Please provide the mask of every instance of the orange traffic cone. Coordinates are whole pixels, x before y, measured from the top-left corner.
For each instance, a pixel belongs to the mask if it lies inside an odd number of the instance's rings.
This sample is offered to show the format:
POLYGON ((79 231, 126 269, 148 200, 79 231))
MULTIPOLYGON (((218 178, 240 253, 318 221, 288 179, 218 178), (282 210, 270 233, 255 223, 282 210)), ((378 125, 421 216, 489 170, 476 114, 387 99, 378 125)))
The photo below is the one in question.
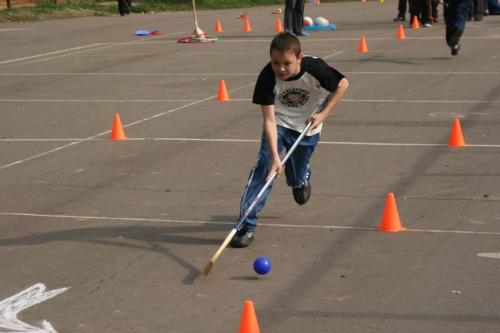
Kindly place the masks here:
POLYGON ((420 27, 418 19, 416 16, 414 16, 412 21, 411 26, 414 29, 419 29, 420 27))
POLYGON ((406 37, 403 26, 404 25, 400 24, 398 29, 397 32, 396 38, 399 40, 406 39, 406 37))
POLYGON ((282 32, 284 31, 282 23, 280 18, 278 18, 280 17, 276 18, 275 25, 275 32, 282 32))
POLYGON ((361 53, 369 52, 368 51, 366 40, 364 36, 363 36, 360 38, 358 50, 361 53))
POLYGON ((249 32, 251 31, 251 27, 250 22, 248 17, 246 17, 244 22, 244 26, 243 29, 245 32, 249 32))
POLYGON ((378 230, 386 232, 397 232, 406 230, 401 224, 397 206, 395 198, 394 193, 388 193, 387 195, 385 208, 383 214, 381 224, 378 230))
POLYGON ((452 128, 449 139, 448 147, 462 147, 466 146, 463 136, 461 127, 459 119, 454 119, 453 125, 452 128))
POLYGON ((226 85, 224 80, 220 80, 218 90, 218 94, 216 98, 216 100, 220 102, 229 101, 230 99, 230 98, 227 91, 226 85))
POLYGON ((220 19, 217 19, 214 30, 214 32, 218 33, 219 32, 223 32, 223 31, 220 19))
POLYGON ((239 333, 260 333, 260 331, 257 319, 254 308, 253 301, 248 300, 244 302, 243 310, 240 323, 239 333))
POLYGON ((117 113, 115 113, 114 118, 113 125, 111 133, 111 138, 113 141, 117 141, 126 140, 127 138, 125 135, 121 122, 120 117, 117 113))
POLYGON ((315 3, 316 6, 319 6, 320 4, 320 0, 316 0, 315 3))

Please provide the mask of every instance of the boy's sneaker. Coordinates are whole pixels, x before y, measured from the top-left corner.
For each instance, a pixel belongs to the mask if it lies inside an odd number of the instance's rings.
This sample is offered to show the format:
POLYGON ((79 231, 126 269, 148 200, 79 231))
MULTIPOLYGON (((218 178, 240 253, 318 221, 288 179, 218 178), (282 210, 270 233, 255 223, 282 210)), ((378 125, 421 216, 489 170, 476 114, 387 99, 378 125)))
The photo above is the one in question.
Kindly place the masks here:
POLYGON ((460 37, 461 37, 463 33, 463 29, 456 28, 448 34, 447 32, 447 42, 448 46, 453 47, 451 48, 456 48, 459 43, 460 37))
POLYGON ((295 187, 292 189, 293 193, 294 200, 300 205, 302 205, 306 203, 310 198, 311 194, 311 186, 309 180, 306 180, 303 185, 299 187, 295 187))
POLYGON ((451 49, 451 55, 455 56, 458 55, 460 48, 460 44, 458 44, 454 46, 451 49))
POLYGON ((245 248, 249 246, 252 242, 254 239, 253 235, 254 233, 253 231, 249 231, 246 229, 242 229, 235 234, 231 240, 229 245, 233 248, 245 248))
POLYGON ((398 16, 392 20, 395 22, 402 21, 405 21, 405 17, 403 16, 398 16))

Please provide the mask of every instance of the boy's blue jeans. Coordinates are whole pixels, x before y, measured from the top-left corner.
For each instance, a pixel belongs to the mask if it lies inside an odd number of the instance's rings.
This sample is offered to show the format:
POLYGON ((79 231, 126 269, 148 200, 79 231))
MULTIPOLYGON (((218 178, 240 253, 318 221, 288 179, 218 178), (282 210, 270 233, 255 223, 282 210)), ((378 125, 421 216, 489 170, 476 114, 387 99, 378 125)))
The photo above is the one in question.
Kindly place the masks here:
MULTIPOLYGON (((313 152, 319 140, 319 134, 311 136, 305 136, 285 164, 285 173, 287 185, 293 187, 300 187, 306 180, 310 179, 311 173, 309 162, 313 152)), ((240 209, 240 217, 244 214, 246 210, 251 204, 266 182, 266 178, 268 174, 268 170, 271 164, 271 160, 268 143, 263 134, 260 149, 255 167, 251 171, 247 184, 241 200, 240 209)), ((299 132, 277 125, 278 147, 278 151, 281 157, 283 151, 289 149, 293 145, 300 134, 299 132)), ((248 216, 242 229, 253 231, 257 223, 257 215, 264 207, 272 188, 272 183, 263 194, 251 213, 248 216)))

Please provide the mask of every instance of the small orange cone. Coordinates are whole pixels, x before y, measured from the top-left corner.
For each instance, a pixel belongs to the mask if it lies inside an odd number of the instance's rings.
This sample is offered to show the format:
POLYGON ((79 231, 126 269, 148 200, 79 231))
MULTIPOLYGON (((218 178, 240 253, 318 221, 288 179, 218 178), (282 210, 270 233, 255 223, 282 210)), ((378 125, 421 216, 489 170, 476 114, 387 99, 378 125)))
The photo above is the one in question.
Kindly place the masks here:
POLYGON ((113 125, 111 133, 111 138, 113 141, 117 141, 126 140, 127 138, 125 135, 121 122, 120 117, 117 113, 115 113, 114 118, 113 125))
POLYGON ((461 127, 459 119, 454 119, 453 125, 452 128, 449 139, 448 147, 462 147, 466 146, 463 136, 461 127))
POLYGON ((243 29, 245 32, 249 32, 251 31, 251 27, 250 22, 248 17, 246 17, 244 22, 244 26, 243 29))
POLYGON ((358 50, 361 53, 369 52, 368 51, 366 40, 364 36, 363 36, 360 38, 358 50))
POLYGON ((217 19, 214 30, 214 32, 218 33, 219 32, 223 32, 223 31, 220 19, 217 19))
POLYGON ((420 27, 418 19, 416 16, 414 16, 412 21, 411 26, 414 29, 419 29, 420 27))
POLYGON ((260 331, 257 319, 254 308, 253 301, 248 300, 244 302, 243 310, 240 323, 239 333, 260 333, 260 331))
POLYGON ((275 32, 282 32, 284 31, 282 23, 280 18, 278 18, 280 17, 276 18, 275 25, 275 32))
POLYGON ((398 232, 406 230, 401 224, 397 206, 395 198, 394 193, 388 193, 387 195, 385 208, 383 214, 381 224, 378 230, 386 232, 398 232))
POLYGON ((406 38, 406 37, 403 26, 404 25, 400 24, 398 29, 397 32, 396 38, 399 40, 407 39, 406 38))
POLYGON ((316 6, 319 6, 320 4, 320 0, 316 0, 315 3, 316 6))
POLYGON ((227 91, 226 85, 224 80, 220 80, 218 90, 218 94, 216 98, 216 100, 220 102, 229 101, 230 99, 230 98, 227 91))

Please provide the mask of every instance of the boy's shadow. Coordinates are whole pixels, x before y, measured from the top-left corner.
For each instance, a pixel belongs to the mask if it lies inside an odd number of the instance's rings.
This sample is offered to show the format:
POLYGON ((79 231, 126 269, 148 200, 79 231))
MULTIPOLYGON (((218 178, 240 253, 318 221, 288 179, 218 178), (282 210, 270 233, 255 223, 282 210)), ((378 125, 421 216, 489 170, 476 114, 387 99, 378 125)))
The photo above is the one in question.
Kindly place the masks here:
POLYGON ((214 223, 213 224, 185 226, 125 226, 101 227, 79 228, 38 233, 28 235, 15 238, 8 238, 0 239, 0 246, 20 246, 45 244, 58 241, 82 242, 152 251, 160 253, 164 255, 189 271, 188 275, 183 278, 183 283, 192 285, 197 278, 201 275, 201 270, 179 256, 163 245, 165 243, 189 245, 213 245, 214 247, 221 244, 222 240, 218 238, 214 238, 204 239, 183 234, 203 232, 214 232, 230 230, 231 226, 226 222, 214 223), (121 240, 133 240, 145 243, 144 245, 131 244, 121 240))

